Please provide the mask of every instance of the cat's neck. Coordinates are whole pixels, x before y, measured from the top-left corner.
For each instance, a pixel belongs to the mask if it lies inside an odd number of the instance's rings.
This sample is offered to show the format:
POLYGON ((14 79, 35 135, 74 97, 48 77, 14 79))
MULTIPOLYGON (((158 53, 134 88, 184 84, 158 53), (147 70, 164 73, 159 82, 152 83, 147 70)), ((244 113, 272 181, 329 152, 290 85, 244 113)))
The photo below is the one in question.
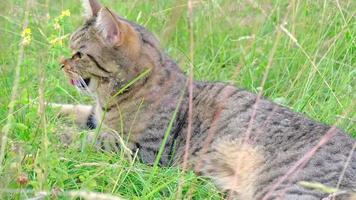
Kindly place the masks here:
POLYGON ((184 82, 186 82, 186 77, 175 62, 170 58, 166 55, 164 55, 163 59, 159 66, 156 66, 152 68, 140 68, 141 70, 135 73, 135 75, 124 81, 117 79, 113 78, 109 80, 111 84, 103 84, 103 87, 98 86, 96 93, 98 101, 103 107, 109 107, 115 104, 119 105, 120 103, 124 103, 128 101, 141 101, 143 97, 147 101, 155 102, 159 98, 165 95, 174 88, 181 87, 184 89, 184 82))

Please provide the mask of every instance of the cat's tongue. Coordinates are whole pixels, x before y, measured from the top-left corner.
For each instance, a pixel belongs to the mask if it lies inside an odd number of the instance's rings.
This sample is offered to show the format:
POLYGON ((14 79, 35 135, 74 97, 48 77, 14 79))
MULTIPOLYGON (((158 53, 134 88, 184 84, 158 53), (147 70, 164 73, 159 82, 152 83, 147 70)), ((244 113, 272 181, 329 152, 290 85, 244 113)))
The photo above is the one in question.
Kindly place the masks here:
POLYGON ((77 82, 76 80, 70 79, 70 83, 75 86, 77 82))

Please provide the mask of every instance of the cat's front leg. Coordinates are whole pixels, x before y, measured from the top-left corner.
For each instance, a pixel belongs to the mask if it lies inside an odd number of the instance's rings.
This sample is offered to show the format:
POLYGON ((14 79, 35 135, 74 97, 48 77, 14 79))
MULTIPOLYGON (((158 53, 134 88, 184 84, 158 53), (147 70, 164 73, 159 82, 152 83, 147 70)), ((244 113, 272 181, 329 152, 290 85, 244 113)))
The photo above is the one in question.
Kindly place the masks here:
POLYGON ((77 104, 79 105, 70 104, 66 104, 48 103, 47 105, 53 108, 59 108, 59 116, 69 117, 73 119, 77 125, 88 128, 92 129, 96 128, 96 121, 94 111, 94 106, 89 105, 85 105, 77 104))

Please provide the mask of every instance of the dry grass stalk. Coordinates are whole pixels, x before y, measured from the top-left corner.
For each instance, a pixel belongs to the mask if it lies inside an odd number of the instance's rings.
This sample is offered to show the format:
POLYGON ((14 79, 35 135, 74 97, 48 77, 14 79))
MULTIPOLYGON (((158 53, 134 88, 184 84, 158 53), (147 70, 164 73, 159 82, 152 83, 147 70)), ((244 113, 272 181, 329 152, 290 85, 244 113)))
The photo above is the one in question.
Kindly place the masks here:
MULTIPOLYGON (((188 124, 186 140, 183 158, 182 168, 183 174, 186 170, 188 165, 188 161, 190 142, 191 137, 192 133, 193 113, 193 81, 194 74, 193 76, 194 60, 194 34, 193 13, 193 2, 192 0, 188 0, 188 26, 190 42, 189 55, 189 64, 190 68, 188 82, 188 92, 189 96, 188 99, 189 103, 188 108, 188 124)), ((180 178, 177 191, 177 199, 181 199, 182 187, 184 184, 184 179, 180 178)))

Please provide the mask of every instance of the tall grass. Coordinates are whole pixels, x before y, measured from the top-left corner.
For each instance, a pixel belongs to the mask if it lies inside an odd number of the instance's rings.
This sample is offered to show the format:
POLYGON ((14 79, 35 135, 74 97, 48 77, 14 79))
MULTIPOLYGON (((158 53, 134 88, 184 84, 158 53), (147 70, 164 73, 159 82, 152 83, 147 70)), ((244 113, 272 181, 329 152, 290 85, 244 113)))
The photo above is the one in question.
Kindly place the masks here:
MULTIPOLYGON (((320 121, 330 124, 336 123, 356 138, 355 113, 352 107, 356 92, 355 43, 356 24, 354 20, 356 7, 356 3, 350 0, 340 1, 324 1, 272 0, 260 1, 248 0, 244 1, 224 0, 190 1, 190 9, 187 1, 120 1, 101 0, 104 4, 114 9, 121 15, 148 27, 163 41, 164 48, 180 65, 187 74, 193 69, 195 79, 209 81, 220 81, 234 84, 265 96, 270 99, 320 121)), ((94 191, 100 193, 107 193, 130 199, 175 199, 178 192, 181 198, 210 199, 219 199, 224 198, 209 180, 197 176, 190 171, 183 172, 175 168, 154 168, 146 166, 138 161, 132 162, 119 155, 97 152, 84 144, 84 136, 87 130, 76 130, 56 117, 56 111, 37 103, 46 101, 61 103, 90 103, 92 98, 81 95, 67 83, 65 78, 60 70, 58 61, 61 56, 69 56, 68 39, 69 34, 82 23, 80 1, 63 0, 59 1, 35 1, 16 0, 2 2, 4 11, 0 13, 0 120, 1 136, 8 135, 8 140, 2 140, 0 187, 0 199, 22 199, 42 195, 65 198, 69 198, 73 194, 95 195, 98 193, 86 193, 82 191, 94 191), (59 142, 58 135, 68 130, 73 130, 74 143, 67 148, 59 142), (27 20, 31 32, 29 44, 23 45, 23 22, 27 20), (24 58, 20 57, 22 46, 24 58)))

